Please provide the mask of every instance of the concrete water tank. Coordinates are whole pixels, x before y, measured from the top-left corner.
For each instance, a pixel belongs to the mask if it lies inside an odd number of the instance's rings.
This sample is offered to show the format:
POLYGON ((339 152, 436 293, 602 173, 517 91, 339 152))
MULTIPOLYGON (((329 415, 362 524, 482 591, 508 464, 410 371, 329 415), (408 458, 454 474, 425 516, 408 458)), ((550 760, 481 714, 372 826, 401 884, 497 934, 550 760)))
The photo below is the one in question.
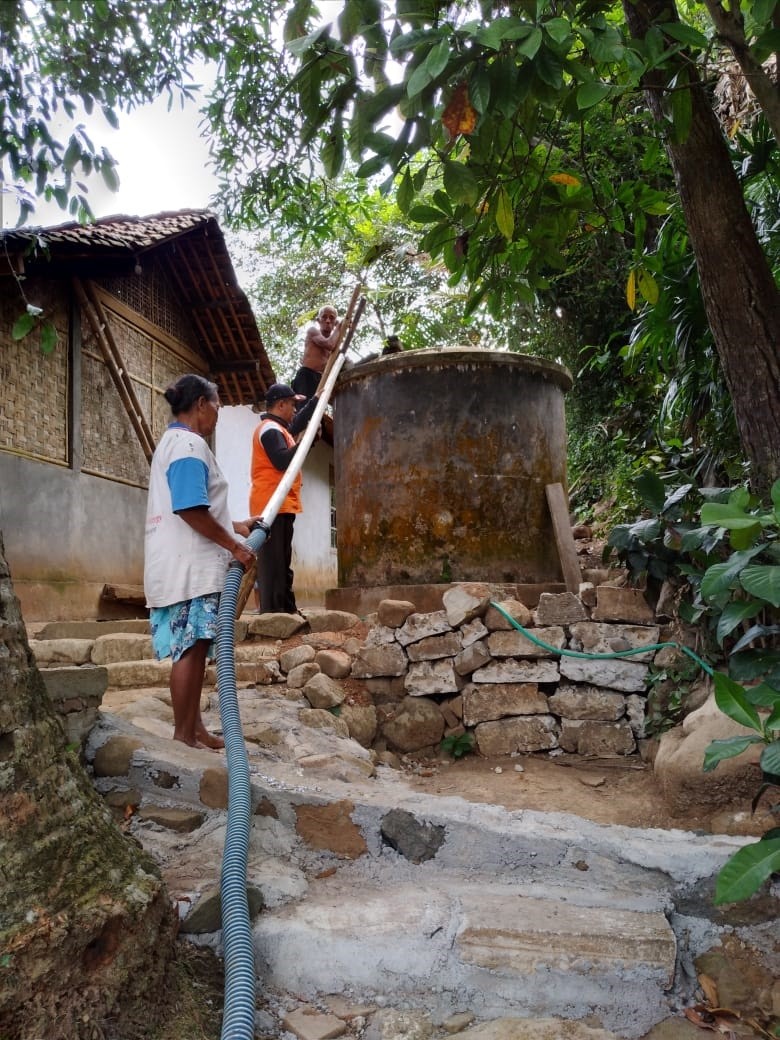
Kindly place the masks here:
POLYGON ((568 370, 560 364, 520 354, 465 348, 447 348, 405 352, 361 363, 341 374, 334 397, 334 442, 339 589, 439 585, 472 580, 503 585, 560 584, 562 574, 544 487, 559 482, 566 489, 566 450, 564 394, 573 384, 568 370))

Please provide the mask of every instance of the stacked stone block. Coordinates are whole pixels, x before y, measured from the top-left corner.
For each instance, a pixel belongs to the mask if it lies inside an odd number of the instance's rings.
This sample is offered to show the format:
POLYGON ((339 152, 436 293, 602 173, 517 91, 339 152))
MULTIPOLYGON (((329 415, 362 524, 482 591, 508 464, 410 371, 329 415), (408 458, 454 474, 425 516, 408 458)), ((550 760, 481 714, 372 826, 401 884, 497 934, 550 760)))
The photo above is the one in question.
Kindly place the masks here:
POLYGON ((472 731, 478 752, 488 757, 553 750, 590 756, 622 756, 634 753, 643 735, 647 675, 654 651, 641 649, 658 643, 659 629, 641 593, 631 589, 597 590, 593 609, 574 594, 543 594, 534 612, 514 600, 492 606, 489 589, 479 585, 461 585, 445 593, 442 610, 426 614, 416 613, 412 603, 385 600, 379 607, 376 622, 353 661, 351 676, 364 681, 374 697, 378 720, 377 748, 384 743, 394 751, 410 752, 437 745, 443 737, 472 731), (627 658, 603 659, 617 652, 636 651, 627 658), (526 631, 520 631, 506 618, 507 613, 526 631))

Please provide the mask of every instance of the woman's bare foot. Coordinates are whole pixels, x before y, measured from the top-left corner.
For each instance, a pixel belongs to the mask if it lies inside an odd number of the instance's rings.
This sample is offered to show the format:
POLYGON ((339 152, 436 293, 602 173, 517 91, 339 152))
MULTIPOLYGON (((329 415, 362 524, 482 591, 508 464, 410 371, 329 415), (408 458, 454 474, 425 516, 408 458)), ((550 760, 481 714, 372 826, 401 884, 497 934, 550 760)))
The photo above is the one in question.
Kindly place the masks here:
POLYGON ((225 741, 220 737, 211 733, 205 729, 197 731, 196 738, 201 746, 214 750, 219 750, 225 748, 225 741))
POLYGON ((223 739, 204 730, 193 737, 187 737, 174 733, 173 739, 183 743, 188 746, 199 749, 216 750, 224 749, 225 744, 223 739))

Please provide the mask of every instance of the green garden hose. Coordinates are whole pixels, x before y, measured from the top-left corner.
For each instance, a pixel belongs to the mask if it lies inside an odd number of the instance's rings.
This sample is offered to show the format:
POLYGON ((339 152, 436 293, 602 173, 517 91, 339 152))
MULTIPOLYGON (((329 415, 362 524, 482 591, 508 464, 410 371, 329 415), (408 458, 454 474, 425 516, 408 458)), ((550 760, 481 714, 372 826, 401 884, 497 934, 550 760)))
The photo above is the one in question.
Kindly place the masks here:
POLYGON ((496 609, 513 627, 522 633, 524 637, 536 645, 556 655, 593 660, 604 660, 619 659, 669 647, 677 649, 695 661, 702 670, 711 677, 715 674, 713 668, 699 657, 695 652, 688 647, 677 642, 665 642, 604 654, 589 653, 553 647, 536 637, 528 630, 519 624, 506 610, 497 603, 491 601, 490 605, 496 609))

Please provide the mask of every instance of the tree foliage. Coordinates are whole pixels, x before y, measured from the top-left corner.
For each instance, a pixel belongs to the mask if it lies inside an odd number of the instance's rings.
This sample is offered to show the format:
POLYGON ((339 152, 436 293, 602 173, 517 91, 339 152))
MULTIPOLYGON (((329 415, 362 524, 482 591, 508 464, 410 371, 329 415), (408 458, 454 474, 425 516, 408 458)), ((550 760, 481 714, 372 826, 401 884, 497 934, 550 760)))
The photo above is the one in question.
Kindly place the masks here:
POLYGON ((54 4, 8 0, 0 5, 0 163, 7 163, 12 188, 18 196, 22 224, 34 210, 36 196, 55 201, 79 220, 90 216, 87 179, 96 171, 113 190, 117 183, 116 165, 109 151, 92 140, 83 120, 94 112, 100 113, 111 126, 117 127, 119 114, 167 93, 170 101, 194 95, 190 75, 196 57, 207 53, 216 46, 220 5, 216 0, 185 1, 180 4, 159 4, 138 0, 59 0, 54 4))

